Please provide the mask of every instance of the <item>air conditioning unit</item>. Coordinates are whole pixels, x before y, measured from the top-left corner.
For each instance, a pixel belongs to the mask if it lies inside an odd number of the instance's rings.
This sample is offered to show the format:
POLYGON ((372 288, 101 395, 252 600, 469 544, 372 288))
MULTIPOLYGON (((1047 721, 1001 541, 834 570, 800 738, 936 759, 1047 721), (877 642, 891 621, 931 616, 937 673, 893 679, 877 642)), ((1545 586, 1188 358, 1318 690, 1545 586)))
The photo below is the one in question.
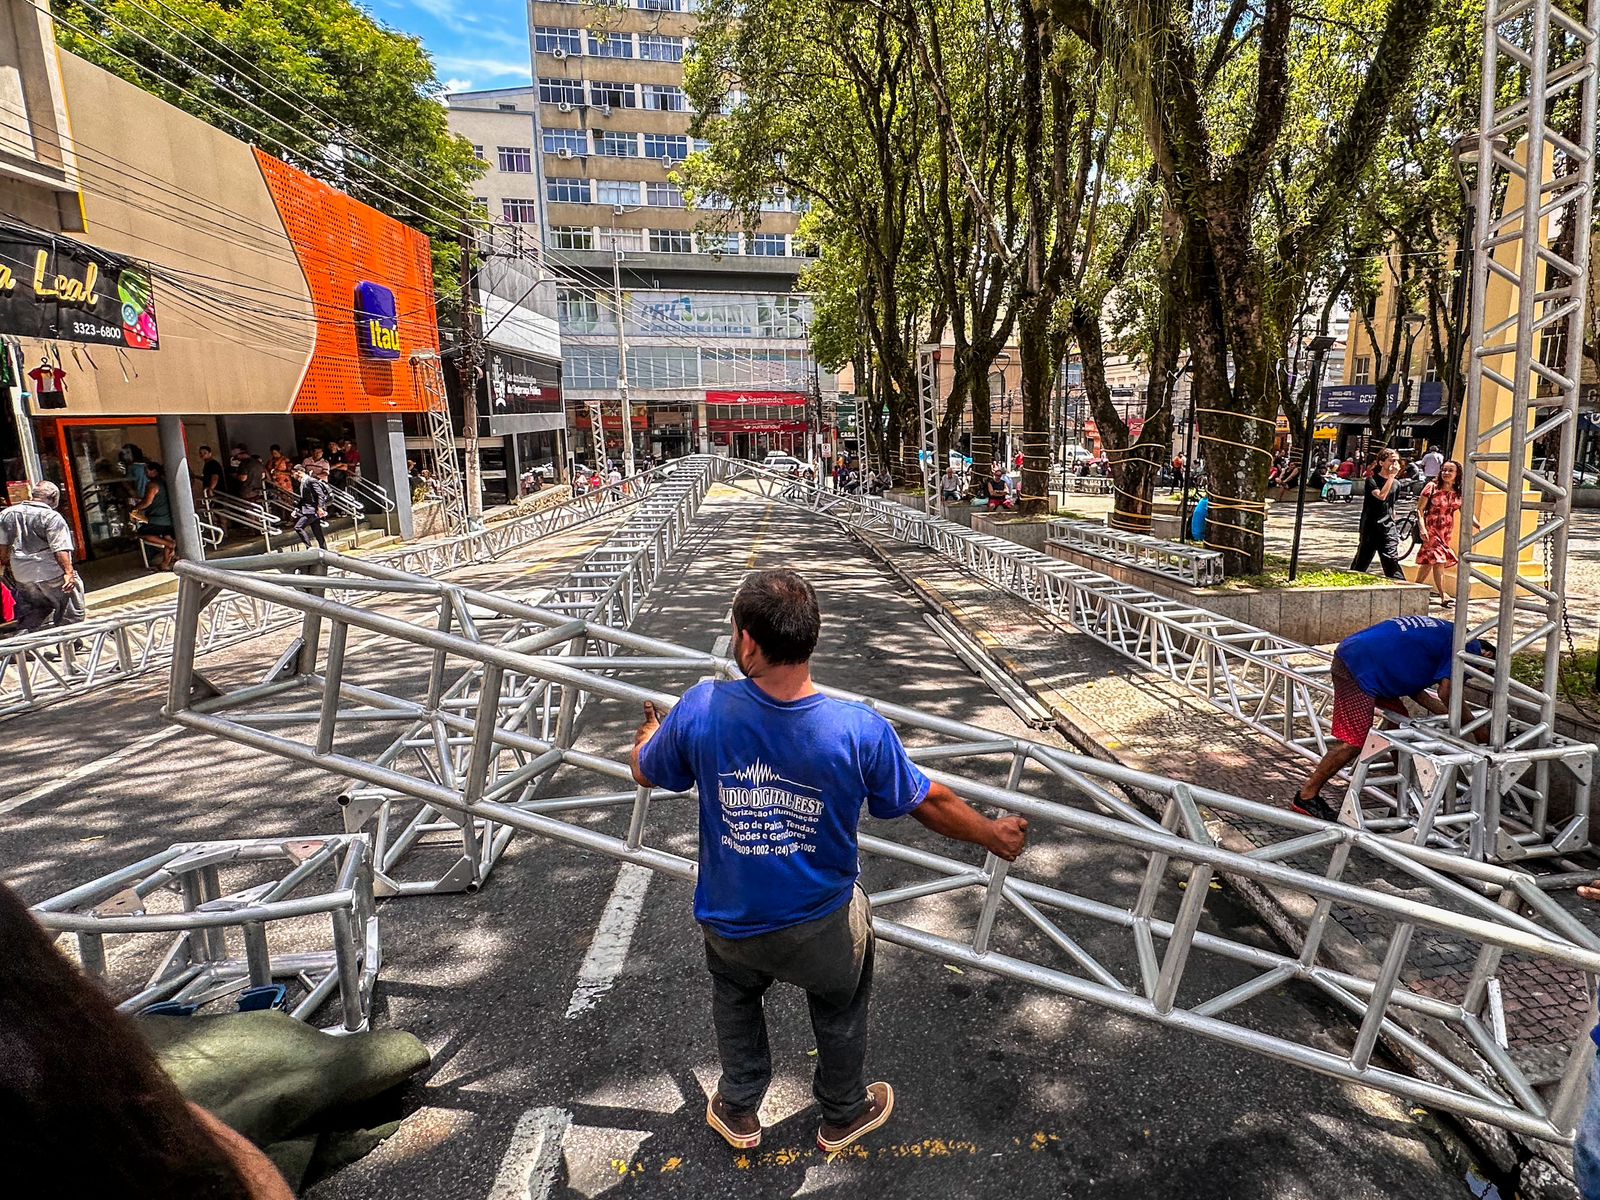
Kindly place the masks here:
POLYGON ((612 115, 613 109, 611 104, 607 103, 604 103, 600 105, 598 110, 603 117, 608 117, 612 115))
POLYGON ((676 160, 671 155, 661 157, 659 161, 662 167, 671 170, 676 164, 676 160))
POLYGON ((556 154, 559 159, 573 159, 574 153, 569 147, 562 147, 557 150, 556 154))
POLYGON ((569 53, 565 48, 557 47, 551 52, 553 57, 558 60, 563 60, 567 58, 569 53))
POLYGON ((558 111, 564 113, 568 113, 572 112, 574 107, 572 103, 567 101, 561 101, 558 105, 558 111))

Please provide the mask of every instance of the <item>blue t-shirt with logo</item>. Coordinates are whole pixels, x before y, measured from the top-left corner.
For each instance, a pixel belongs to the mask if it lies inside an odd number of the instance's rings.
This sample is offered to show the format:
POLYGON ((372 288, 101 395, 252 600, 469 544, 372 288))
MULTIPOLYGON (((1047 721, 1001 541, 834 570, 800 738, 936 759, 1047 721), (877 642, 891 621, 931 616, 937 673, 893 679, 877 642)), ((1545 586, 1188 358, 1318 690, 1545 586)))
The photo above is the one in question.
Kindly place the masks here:
MULTIPOLYGON (((1430 616, 1412 616, 1388 620, 1352 635, 1339 644, 1335 653, 1342 660, 1364 692, 1376 698, 1395 698, 1413 696, 1452 675, 1454 626, 1453 622, 1430 616)), ((1475 652, 1481 649, 1481 643, 1468 644, 1475 652)))
POLYGON ((695 918, 725 938, 752 937, 827 916, 848 902, 859 873, 857 830, 863 803, 874 817, 887 820, 911 812, 926 798, 930 780, 911 763, 890 723, 867 707, 818 695, 787 702, 774 699, 749 680, 700 683, 685 693, 640 754, 640 770, 656 786, 677 791, 697 783, 700 800, 700 863, 695 899, 695 918))

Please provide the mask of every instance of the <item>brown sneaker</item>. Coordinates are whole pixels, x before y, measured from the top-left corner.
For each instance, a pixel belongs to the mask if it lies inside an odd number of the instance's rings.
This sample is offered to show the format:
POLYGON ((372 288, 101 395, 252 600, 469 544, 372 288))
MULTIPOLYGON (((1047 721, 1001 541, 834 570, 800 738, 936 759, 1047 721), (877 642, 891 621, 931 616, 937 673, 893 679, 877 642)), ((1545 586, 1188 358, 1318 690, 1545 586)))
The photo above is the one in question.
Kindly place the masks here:
POLYGON ((824 1121, 818 1130, 817 1145, 822 1151, 832 1153, 843 1149, 886 1123, 894 1108, 894 1093, 891 1085, 886 1082, 875 1082, 867 1087, 868 1105, 849 1125, 835 1126, 824 1121))
POLYGON ((718 1092, 714 1093, 708 1102, 706 1113, 707 1123, 727 1141, 729 1145, 737 1149, 752 1149, 758 1147, 762 1138, 762 1129, 757 1114, 735 1114, 718 1092))

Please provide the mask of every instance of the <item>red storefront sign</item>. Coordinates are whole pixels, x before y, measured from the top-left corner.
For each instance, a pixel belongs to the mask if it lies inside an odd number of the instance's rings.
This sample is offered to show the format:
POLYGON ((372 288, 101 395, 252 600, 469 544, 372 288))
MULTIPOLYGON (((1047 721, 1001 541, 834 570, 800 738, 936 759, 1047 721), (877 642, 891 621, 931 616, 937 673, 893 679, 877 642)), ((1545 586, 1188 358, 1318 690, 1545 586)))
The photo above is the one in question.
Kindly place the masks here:
MULTIPOLYGON (((1145 422, 1145 416, 1130 416, 1126 420, 1130 442, 1136 441, 1142 432, 1145 422)), ((1084 432, 1086 436, 1093 438, 1099 438, 1099 432, 1096 422, 1091 419, 1084 422, 1084 432)))
MULTIPOLYGON (((620 431, 622 425, 620 413, 607 412, 602 414, 603 429, 620 431)), ((588 429, 593 427, 587 408, 577 411, 574 417, 575 428, 588 429)), ((647 429, 647 413, 637 408, 632 414, 632 427, 639 432, 647 429)))
POLYGON ((794 421, 780 421, 753 419, 723 418, 708 418, 708 427, 713 432, 788 433, 803 433, 810 427, 804 420, 794 421))
POLYGON ((809 427, 806 417, 807 394, 798 392, 778 391, 707 391, 708 427, 712 432, 731 433, 805 433, 809 427), (766 413, 762 416, 740 417, 710 416, 717 406, 768 409, 778 408, 796 411, 779 414, 766 413))
POLYGON ((808 398, 805 393, 781 391, 708 391, 706 393, 706 404, 714 405, 805 406, 808 398))

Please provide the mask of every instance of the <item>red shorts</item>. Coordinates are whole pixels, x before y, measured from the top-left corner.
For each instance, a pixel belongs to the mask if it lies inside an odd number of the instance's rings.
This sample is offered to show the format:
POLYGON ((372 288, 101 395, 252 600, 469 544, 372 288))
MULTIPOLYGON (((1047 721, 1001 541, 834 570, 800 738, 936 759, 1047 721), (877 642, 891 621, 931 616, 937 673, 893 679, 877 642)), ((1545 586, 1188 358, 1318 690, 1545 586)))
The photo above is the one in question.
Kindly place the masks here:
POLYGON ((1406 711, 1398 698, 1372 696, 1364 692, 1343 661, 1335 654, 1330 673, 1334 691, 1334 705, 1331 726, 1334 737, 1350 746, 1362 747, 1373 725, 1377 706, 1404 716, 1406 711))

